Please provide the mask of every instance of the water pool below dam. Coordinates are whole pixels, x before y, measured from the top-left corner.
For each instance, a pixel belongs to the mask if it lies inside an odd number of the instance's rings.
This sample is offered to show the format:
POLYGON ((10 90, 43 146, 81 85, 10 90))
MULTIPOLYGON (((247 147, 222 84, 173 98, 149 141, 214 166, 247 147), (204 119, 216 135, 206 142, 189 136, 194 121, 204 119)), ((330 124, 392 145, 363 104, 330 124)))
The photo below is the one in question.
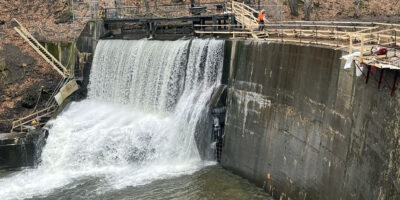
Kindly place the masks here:
MULTIPOLYGON (((54 189, 50 192, 42 195, 35 194, 25 199, 40 200, 67 199, 118 199, 125 200, 129 199, 148 200, 179 199, 183 200, 190 199, 212 199, 223 200, 227 199, 238 200, 246 199, 253 200, 273 200, 263 189, 258 187, 246 180, 222 168, 215 165, 210 165, 192 173, 169 178, 160 178, 155 180, 150 183, 136 186, 128 186, 121 188, 116 188, 112 185, 107 183, 107 177, 98 176, 82 177, 71 182, 61 187, 54 189)), ((13 175, 20 172, 13 170, 13 172, 8 171, 0 172, 0 178, 13 175)), ((22 198, 22 193, 19 198, 22 198)))

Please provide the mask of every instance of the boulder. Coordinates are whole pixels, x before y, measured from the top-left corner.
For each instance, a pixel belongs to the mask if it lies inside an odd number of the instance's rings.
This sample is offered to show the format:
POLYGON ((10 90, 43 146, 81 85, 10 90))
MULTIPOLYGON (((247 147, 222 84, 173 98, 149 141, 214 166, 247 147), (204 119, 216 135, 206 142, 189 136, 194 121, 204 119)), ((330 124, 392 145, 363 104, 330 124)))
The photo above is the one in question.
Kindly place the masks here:
POLYGON ((35 107, 38 97, 38 94, 35 90, 34 92, 29 92, 23 95, 22 97, 21 104, 22 102, 22 107, 28 108, 30 109, 35 107))

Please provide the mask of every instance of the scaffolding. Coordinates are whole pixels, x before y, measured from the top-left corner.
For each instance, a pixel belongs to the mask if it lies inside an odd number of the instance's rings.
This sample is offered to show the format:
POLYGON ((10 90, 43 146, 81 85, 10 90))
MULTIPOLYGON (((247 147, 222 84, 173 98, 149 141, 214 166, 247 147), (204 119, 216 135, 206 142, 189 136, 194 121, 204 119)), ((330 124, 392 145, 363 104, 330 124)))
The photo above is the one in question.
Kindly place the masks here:
POLYGON ((73 41, 76 41, 77 37, 77 31, 81 29, 81 27, 76 24, 80 22, 85 22, 89 20, 96 19, 100 19, 100 9, 99 0, 90 0, 86 2, 85 2, 78 0, 72 0, 72 6, 71 4, 72 9, 73 23, 72 21, 73 37, 73 41))

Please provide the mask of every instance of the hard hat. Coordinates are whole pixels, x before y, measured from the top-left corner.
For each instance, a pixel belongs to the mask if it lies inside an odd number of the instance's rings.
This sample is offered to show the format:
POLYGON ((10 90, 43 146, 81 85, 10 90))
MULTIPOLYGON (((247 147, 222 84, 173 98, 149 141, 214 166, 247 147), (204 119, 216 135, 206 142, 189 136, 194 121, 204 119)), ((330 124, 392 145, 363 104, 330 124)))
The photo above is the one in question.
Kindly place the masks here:
POLYGON ((261 12, 261 13, 265 13, 265 12, 264 8, 261 12))

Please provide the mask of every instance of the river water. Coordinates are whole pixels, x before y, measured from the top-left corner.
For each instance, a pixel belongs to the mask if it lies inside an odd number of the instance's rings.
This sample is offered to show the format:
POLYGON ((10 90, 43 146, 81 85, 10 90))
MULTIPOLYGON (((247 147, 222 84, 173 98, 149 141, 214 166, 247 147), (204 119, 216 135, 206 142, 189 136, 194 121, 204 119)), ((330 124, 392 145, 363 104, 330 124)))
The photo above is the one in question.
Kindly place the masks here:
MULTIPOLYGON (((195 200, 200 199, 205 200, 209 199, 224 200, 257 200, 261 199, 272 200, 270 196, 260 188, 257 187, 246 180, 229 172, 215 165, 204 168, 191 174, 179 176, 174 178, 156 180, 148 184, 137 186, 130 186, 120 189, 109 189, 113 187, 104 183, 108 181, 103 177, 85 177, 80 180, 75 181, 44 195, 31 197, 26 199, 39 200, 68 199, 80 200, 81 199, 128 199, 147 200, 180 199, 184 200, 191 199, 195 200)), ((0 171, 0 177, 10 176, 19 172, 0 171)))
MULTIPOLYGON (((110 40, 99 41, 94 57, 89 82, 87 99, 69 104, 58 117, 48 123, 49 135, 40 157, 40 164, 34 168, 4 173, 0 179, 0 199, 127 199, 250 199, 267 198, 266 194, 256 187, 218 167, 212 159, 202 158, 196 143, 196 138, 203 137, 198 130, 204 128, 198 126, 208 119, 210 109, 206 106, 214 91, 220 84, 223 63, 224 41, 211 39, 205 40, 194 39, 174 41, 154 41, 140 40, 136 41, 110 40)), ((212 152, 211 140, 209 148, 199 150, 212 152)))

